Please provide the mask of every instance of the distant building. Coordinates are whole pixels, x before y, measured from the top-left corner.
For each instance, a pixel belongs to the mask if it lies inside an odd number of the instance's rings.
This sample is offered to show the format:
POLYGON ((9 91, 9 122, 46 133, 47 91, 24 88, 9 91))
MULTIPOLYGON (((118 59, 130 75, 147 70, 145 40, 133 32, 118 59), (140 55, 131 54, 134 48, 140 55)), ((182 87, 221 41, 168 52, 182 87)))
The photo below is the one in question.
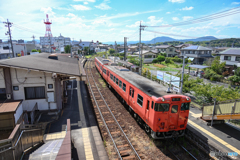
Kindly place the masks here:
POLYGON ((158 52, 162 53, 166 53, 167 57, 173 57, 178 56, 178 52, 177 54, 176 49, 173 45, 159 45, 161 46, 156 46, 155 49, 159 51, 158 52))
POLYGON ((92 51, 95 51, 96 48, 104 49, 97 46, 99 46, 99 41, 95 42, 92 41, 94 40, 90 41, 84 41, 80 40, 79 45, 80 46, 81 46, 84 51, 84 47, 90 47, 88 48, 92 51))
POLYGON ((233 68, 234 70, 234 65, 238 67, 240 67, 240 48, 230 48, 226 50, 219 53, 221 55, 220 58, 220 62, 226 62, 226 68, 229 72, 231 75, 233 68))
POLYGON ((23 43, 24 43, 24 40, 20 39, 19 41, 18 39, 18 44, 23 43))
POLYGON ((2 39, 0 39, 0 43, 2 43, 2 39))
POLYGON ((213 58, 212 53, 212 49, 206 47, 200 46, 196 45, 198 46, 193 45, 182 49, 181 50, 181 55, 179 56, 186 56, 190 59, 191 59, 194 64, 203 64, 203 62, 207 60, 209 58, 213 58))

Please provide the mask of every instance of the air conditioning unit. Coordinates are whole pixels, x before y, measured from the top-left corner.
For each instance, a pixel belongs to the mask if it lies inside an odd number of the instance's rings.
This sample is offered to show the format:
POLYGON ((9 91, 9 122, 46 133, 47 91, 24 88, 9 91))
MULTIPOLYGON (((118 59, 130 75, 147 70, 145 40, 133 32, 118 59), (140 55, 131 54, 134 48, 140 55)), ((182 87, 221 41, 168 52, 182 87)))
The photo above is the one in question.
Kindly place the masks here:
POLYGON ((7 99, 11 99, 11 94, 7 94, 7 99))
POLYGON ((52 78, 57 78, 57 74, 55 73, 53 73, 52 76, 52 78))

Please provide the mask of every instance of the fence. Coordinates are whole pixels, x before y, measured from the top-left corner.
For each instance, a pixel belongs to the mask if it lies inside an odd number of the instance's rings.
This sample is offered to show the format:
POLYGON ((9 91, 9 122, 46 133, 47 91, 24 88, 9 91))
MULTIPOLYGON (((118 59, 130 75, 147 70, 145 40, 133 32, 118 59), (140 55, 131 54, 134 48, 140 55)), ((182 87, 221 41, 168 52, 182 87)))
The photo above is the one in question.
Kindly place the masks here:
POLYGON ((18 124, 14 129, 8 139, 2 140, 0 142, 0 158, 3 159, 9 159, 16 160, 21 159, 22 156, 25 150, 36 145, 43 142, 43 135, 45 127, 45 124, 31 125, 18 124))
POLYGON ((234 101, 229 101, 216 103, 215 107, 215 111, 214 108, 214 105, 204 105, 203 108, 202 114, 202 118, 207 120, 212 119, 212 114, 214 114, 214 119, 218 119, 217 115, 218 117, 225 115, 225 118, 230 119, 234 117, 236 118, 236 115, 240 115, 240 100, 232 100, 234 101), (228 118, 226 117, 230 115, 230 117, 228 118), (212 111, 214 110, 214 112, 212 111))

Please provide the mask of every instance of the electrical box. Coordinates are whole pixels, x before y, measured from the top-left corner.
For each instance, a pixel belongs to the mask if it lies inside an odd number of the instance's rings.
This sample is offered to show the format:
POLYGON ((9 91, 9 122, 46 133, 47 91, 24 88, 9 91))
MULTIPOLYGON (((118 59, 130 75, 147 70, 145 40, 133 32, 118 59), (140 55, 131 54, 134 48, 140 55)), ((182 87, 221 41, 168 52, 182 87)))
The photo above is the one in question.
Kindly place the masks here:
POLYGON ((7 94, 7 99, 11 99, 11 94, 7 94))

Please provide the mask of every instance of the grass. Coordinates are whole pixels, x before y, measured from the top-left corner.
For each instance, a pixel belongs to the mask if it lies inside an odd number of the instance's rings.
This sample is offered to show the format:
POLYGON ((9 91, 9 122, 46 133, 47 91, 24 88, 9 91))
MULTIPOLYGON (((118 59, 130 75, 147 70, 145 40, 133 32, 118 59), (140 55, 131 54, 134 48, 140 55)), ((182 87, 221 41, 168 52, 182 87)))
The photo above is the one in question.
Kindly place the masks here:
POLYGON ((160 64, 145 64, 144 63, 143 68, 146 68, 150 70, 154 70, 167 71, 177 71, 179 70, 173 69, 177 67, 172 67, 175 65, 171 65, 169 66, 171 67, 160 64))

